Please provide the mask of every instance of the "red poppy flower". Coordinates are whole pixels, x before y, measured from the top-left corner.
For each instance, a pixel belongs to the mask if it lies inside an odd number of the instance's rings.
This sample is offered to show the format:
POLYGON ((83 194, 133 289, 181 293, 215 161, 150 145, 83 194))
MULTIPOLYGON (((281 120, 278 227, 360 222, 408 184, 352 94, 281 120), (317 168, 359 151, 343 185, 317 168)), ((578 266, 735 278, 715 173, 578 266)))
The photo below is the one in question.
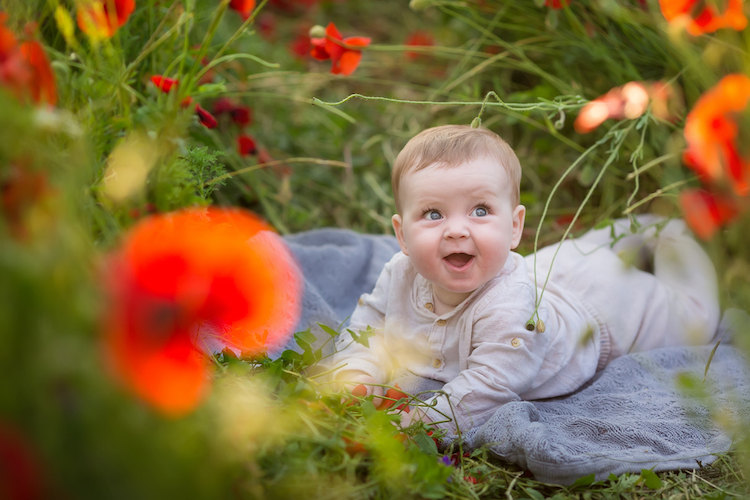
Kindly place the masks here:
POLYGON ((54 73, 42 46, 36 41, 24 42, 19 46, 15 36, 4 24, 7 17, 4 13, 0 12, 0 84, 21 100, 29 98, 36 104, 44 103, 55 105, 57 101, 56 83, 54 73))
MULTIPOLYGON (((405 45, 414 46, 434 46, 435 42, 434 38, 429 32, 421 31, 415 31, 410 34, 405 41, 405 45)), ((406 51, 404 54, 406 58, 413 60, 423 56, 420 52, 406 51)))
POLYGON ((570 4, 570 0, 545 0, 545 6, 556 10, 561 9, 570 4))
MULTIPOLYGON (((409 396, 405 393, 401 391, 397 383, 393 388, 388 389, 385 394, 385 397, 391 399, 383 399, 379 406, 378 405, 377 410, 385 411, 389 409, 400 400, 403 399, 409 400, 409 396)), ((403 403, 395 408, 397 410, 402 410, 409 414, 410 409, 407 403, 403 403)))
POLYGON ((224 97, 217 100, 213 106, 213 111, 214 115, 220 115, 226 113, 230 115, 234 123, 242 127, 246 126, 252 123, 252 110, 247 106, 239 104, 228 98, 224 97))
POLYGON ((313 47, 311 54, 315 59, 322 60, 332 59, 331 73, 347 76, 353 73, 359 65, 362 55, 360 48, 368 46, 372 39, 368 37, 349 37, 344 40, 333 22, 330 22, 326 28, 326 36, 323 38, 312 38, 311 43, 313 47))
POLYGON ((245 20, 249 18, 251 13, 256 5, 256 0, 231 0, 229 7, 234 10, 238 12, 245 20))
POLYGON ((575 131, 582 134, 591 132, 608 119, 634 119, 642 115, 651 103, 652 107, 651 113, 659 119, 669 119, 672 115, 669 108, 675 106, 676 95, 670 86, 662 82, 630 82, 624 85, 614 88, 605 94, 586 104, 581 110, 574 124, 575 131))
POLYGON ((743 12, 743 0, 727 0, 725 12, 719 12, 716 6, 710 2, 706 2, 702 0, 659 0, 661 11, 667 21, 672 22, 685 19, 687 32, 694 36, 698 36, 705 33, 710 33, 722 28, 729 28, 740 31, 746 27, 747 19, 743 12))
POLYGON ((739 131, 739 115, 745 112, 750 98, 750 78, 741 74, 732 74, 726 76, 714 87, 705 92, 698 100, 687 117, 684 129, 684 135, 687 142, 687 147, 683 159, 687 166, 694 170, 704 182, 718 184, 728 181, 736 195, 743 196, 750 194, 750 155, 743 153, 743 146, 740 142, 739 131))
POLYGON ((195 110, 199 118, 199 121, 207 128, 212 129, 217 127, 218 123, 215 117, 209 112, 203 108, 198 104, 195 110))
POLYGON ((50 492, 46 491, 43 483, 45 479, 42 475, 42 466, 37 455, 16 428, 4 422, 0 422, 0 498, 12 500, 39 500, 50 497, 50 492))
POLYGON ((20 50, 27 62, 31 73, 31 81, 28 89, 31 95, 32 100, 37 103, 45 102, 50 105, 54 106, 57 102, 57 97, 55 77, 48 59, 41 45, 35 41, 24 42, 20 47, 20 50))
POLYGON ((173 87, 177 86, 179 82, 175 79, 162 76, 163 75, 153 75, 151 78, 152 83, 160 90, 165 93, 169 93, 173 87))
POLYGON ((238 147, 238 151, 241 156, 254 155, 257 151, 256 144, 253 138, 248 135, 243 134, 238 136, 237 143, 238 147))
POLYGON ((284 345, 299 316, 301 281, 299 271, 283 241, 260 219, 240 209, 211 207, 207 209, 190 209, 168 214, 157 214, 143 219, 127 234, 121 247, 110 259, 104 277, 110 300, 104 320, 106 350, 115 373, 127 387, 144 400, 168 415, 181 415, 194 409, 205 395, 210 380, 206 373, 208 362, 193 341, 205 337, 205 325, 212 325, 223 342, 244 352, 258 353, 284 345))
POLYGON ((80 7, 77 13, 77 22, 79 27, 82 31, 90 36, 97 38, 111 38, 117 30, 126 23, 129 17, 135 9, 135 0, 90 0, 80 7))
POLYGON ((732 221, 739 212, 738 208, 729 198, 722 196, 717 196, 705 190, 687 189, 680 193, 679 198, 685 221, 699 238, 707 240, 713 236, 719 228, 732 221))

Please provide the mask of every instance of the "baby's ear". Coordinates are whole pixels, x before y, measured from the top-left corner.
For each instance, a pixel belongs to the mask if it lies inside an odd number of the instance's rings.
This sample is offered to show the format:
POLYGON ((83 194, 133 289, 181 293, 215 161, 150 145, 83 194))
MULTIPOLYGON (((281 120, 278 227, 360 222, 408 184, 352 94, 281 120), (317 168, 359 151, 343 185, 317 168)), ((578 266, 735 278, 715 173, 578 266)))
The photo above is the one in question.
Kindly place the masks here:
POLYGON ((520 241, 523 231, 525 219, 526 208, 522 205, 515 206, 512 216, 512 222, 513 226, 512 230, 513 236, 511 242, 511 249, 515 249, 519 245, 520 241))
POLYGON ((394 214, 392 217, 392 225, 400 247, 403 253, 408 256, 408 251, 404 237, 402 223, 402 217, 398 214, 394 214))

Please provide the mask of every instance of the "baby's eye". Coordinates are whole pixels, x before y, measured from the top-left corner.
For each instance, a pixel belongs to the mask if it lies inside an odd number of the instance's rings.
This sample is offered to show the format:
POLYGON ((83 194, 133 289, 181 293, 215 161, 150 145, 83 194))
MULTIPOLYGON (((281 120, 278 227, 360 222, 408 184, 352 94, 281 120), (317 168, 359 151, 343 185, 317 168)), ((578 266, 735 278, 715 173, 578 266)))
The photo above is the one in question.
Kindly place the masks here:
POLYGON ((435 210, 430 210, 425 212, 424 217, 429 220, 438 220, 442 219, 442 216, 439 211, 435 210))
POLYGON ((489 214, 487 208, 480 206, 474 209, 472 214, 475 216, 479 217, 483 217, 489 214))

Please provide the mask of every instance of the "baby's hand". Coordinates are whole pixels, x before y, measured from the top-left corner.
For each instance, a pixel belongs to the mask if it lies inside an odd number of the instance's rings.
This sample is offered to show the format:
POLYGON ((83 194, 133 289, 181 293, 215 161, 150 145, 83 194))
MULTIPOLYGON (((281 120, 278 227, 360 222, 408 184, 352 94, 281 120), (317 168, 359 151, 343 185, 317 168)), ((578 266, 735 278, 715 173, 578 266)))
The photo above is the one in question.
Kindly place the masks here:
POLYGON ((374 384, 378 384, 378 381, 372 377, 367 376, 356 377, 355 381, 360 382, 359 384, 350 389, 353 396, 363 397, 373 395, 374 397, 372 401, 376 408, 382 403, 383 388, 377 385, 371 385, 374 384))

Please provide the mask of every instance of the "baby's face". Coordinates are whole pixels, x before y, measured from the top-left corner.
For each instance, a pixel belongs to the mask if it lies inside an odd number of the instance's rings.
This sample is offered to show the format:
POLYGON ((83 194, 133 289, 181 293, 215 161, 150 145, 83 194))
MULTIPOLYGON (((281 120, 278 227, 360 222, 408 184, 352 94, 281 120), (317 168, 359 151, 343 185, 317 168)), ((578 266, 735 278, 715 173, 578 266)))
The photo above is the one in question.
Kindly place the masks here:
POLYGON ((510 198, 511 188, 506 170, 493 159, 479 158, 457 166, 446 167, 433 165, 419 171, 408 173, 402 178, 400 188, 401 214, 394 215, 392 221, 401 249, 410 259, 420 274, 433 284, 434 293, 450 292, 444 296, 465 297, 494 277, 503 268, 511 250, 519 244, 526 210, 520 205, 513 207, 510 198))

